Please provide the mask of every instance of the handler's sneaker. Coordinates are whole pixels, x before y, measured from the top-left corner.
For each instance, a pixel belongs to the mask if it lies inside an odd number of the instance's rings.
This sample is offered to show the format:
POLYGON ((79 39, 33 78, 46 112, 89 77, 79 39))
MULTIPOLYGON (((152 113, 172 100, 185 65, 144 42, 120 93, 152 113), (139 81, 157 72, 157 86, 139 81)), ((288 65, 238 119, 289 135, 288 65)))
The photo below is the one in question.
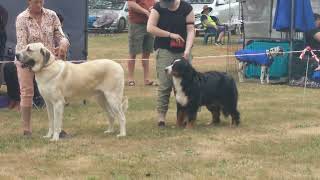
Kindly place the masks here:
POLYGON ((219 46, 223 45, 224 44, 220 41, 218 41, 214 43, 214 45, 219 46))
POLYGON ((38 97, 34 97, 33 100, 33 106, 40 109, 45 109, 46 107, 46 106, 45 102, 41 96, 36 96, 38 97))
POLYGON ((276 47, 271 48, 267 50, 266 49, 266 53, 269 58, 273 58, 277 56, 282 56, 284 53, 283 47, 282 49, 280 46, 276 46, 276 47))
POLYGON ((165 122, 164 121, 160 121, 159 123, 158 121, 158 127, 161 128, 165 128, 165 122))
POLYGON ((159 112, 158 115, 158 127, 161 128, 165 128, 165 119, 166 113, 163 113, 159 112))
POLYGON ((32 132, 24 130, 23 133, 24 137, 26 137, 30 138, 32 136, 32 132))

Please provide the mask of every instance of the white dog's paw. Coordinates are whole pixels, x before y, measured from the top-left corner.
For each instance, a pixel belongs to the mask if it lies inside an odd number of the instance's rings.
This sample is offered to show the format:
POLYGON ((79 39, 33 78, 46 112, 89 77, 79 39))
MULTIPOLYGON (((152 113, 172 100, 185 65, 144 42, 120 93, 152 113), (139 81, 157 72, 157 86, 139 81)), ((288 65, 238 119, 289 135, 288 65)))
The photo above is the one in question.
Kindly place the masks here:
POLYGON ((103 132, 105 133, 103 134, 110 134, 114 132, 114 130, 107 130, 103 132))
POLYGON ((42 137, 48 139, 52 137, 52 134, 48 134, 42 137))
POLYGON ((51 142, 55 142, 59 141, 59 138, 54 138, 50 139, 51 142))
POLYGON ((42 137, 45 138, 51 138, 53 134, 51 130, 49 130, 47 134, 44 136, 42 137))
POLYGON ((49 140, 52 142, 56 142, 59 141, 59 136, 58 138, 54 137, 53 138, 49 140))
POLYGON ((270 84, 270 80, 267 79, 266 82, 268 84, 270 84))
POLYGON ((127 135, 125 134, 118 134, 117 136, 118 138, 125 137, 127 135))
POLYGON ((60 140, 59 139, 59 133, 54 133, 52 139, 49 140, 53 142, 60 140))

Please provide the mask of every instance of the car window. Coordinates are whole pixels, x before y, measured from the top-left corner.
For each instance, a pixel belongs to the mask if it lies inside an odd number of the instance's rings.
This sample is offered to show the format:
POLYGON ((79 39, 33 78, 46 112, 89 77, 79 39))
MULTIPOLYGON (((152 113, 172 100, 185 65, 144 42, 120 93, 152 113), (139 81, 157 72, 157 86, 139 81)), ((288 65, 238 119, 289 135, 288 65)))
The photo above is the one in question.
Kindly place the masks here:
POLYGON ((123 9, 125 5, 125 1, 114 1, 98 0, 89 0, 89 9, 106 9, 117 10, 121 10, 123 9))
POLYGON ((214 0, 189 0, 189 3, 192 4, 212 4, 214 0))
POLYGON ((229 0, 217 0, 216 2, 216 6, 224 5, 230 2, 227 1, 229 0))
POLYGON ((126 12, 130 11, 128 9, 128 5, 126 3, 124 11, 126 12))
POLYGON ((240 0, 217 0, 216 5, 216 6, 225 5, 231 3, 235 3, 239 1, 240 0))

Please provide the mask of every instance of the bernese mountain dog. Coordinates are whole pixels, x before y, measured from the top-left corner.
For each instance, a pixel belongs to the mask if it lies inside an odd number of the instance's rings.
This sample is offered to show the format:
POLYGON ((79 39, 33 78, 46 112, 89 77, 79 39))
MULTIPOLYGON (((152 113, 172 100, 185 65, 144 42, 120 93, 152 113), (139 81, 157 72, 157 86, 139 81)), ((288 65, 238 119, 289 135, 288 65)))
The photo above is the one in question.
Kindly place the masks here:
POLYGON ((232 119, 232 126, 238 126, 240 122, 240 114, 237 109, 238 97, 238 93, 236 84, 233 78, 225 73, 214 71, 204 72, 206 73, 197 72, 188 61, 183 58, 175 60, 170 66, 165 68, 166 73, 172 76, 175 96, 177 104, 177 125, 180 127, 192 128, 197 116, 197 112, 201 106, 206 106, 208 110, 212 113, 212 124, 218 124, 220 121, 220 112, 222 112, 226 117, 231 115, 232 119))

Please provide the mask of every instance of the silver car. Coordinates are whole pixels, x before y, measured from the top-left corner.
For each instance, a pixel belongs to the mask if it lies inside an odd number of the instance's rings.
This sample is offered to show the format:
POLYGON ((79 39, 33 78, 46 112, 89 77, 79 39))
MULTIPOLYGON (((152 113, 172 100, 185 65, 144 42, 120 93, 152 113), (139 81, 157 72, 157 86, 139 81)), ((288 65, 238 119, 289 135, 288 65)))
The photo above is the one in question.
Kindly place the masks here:
POLYGON ((88 27, 91 28, 99 28, 108 29, 112 31, 119 32, 121 32, 127 29, 128 21, 128 8, 127 1, 117 1, 95 0, 90 0, 89 3, 89 12, 88 27))

